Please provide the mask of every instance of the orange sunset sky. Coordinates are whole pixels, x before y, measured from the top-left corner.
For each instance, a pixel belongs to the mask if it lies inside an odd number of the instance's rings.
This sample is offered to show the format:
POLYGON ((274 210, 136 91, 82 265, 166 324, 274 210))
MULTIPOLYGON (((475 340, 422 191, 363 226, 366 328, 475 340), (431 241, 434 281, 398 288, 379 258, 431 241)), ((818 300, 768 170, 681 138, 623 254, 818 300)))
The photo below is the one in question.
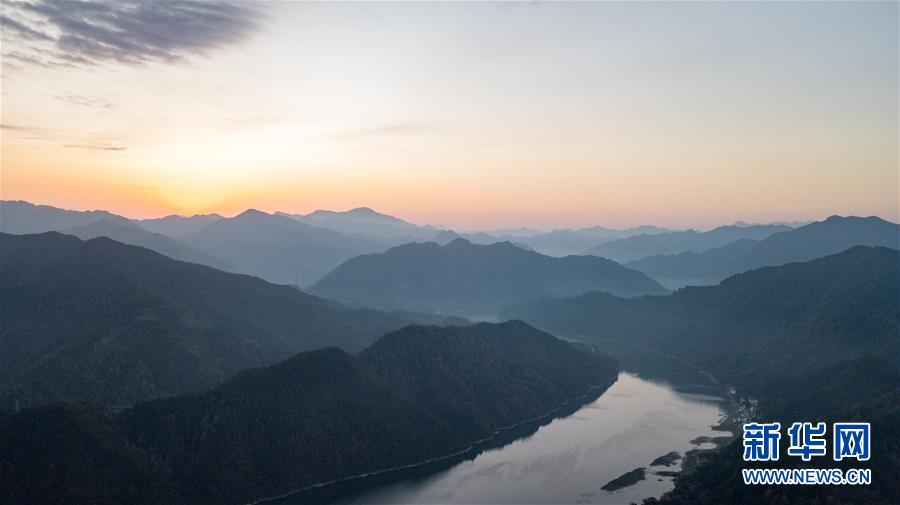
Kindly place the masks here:
POLYGON ((136 8, 94 12, 70 2, 39 4, 10 1, 2 4, 2 197, 77 209, 105 209, 131 217, 218 212, 228 215, 250 208, 294 212, 367 206, 416 222, 475 229, 509 226, 551 227, 656 225, 708 227, 740 220, 751 222, 819 219, 832 214, 876 215, 898 221, 898 3, 729 3, 243 3, 174 7, 158 1, 136 8))

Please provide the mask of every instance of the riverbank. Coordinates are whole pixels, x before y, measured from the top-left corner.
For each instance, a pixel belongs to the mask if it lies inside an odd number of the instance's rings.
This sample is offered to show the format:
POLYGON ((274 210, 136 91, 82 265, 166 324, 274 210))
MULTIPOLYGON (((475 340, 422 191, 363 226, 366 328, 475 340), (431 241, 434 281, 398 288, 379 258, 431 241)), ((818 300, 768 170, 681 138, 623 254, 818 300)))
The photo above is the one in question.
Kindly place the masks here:
POLYGON ((501 447, 532 434, 545 425, 557 419, 571 415, 584 406, 596 400, 615 383, 617 378, 608 382, 591 388, 588 393, 563 402, 557 407, 537 416, 500 428, 487 438, 473 441, 469 447, 454 453, 403 466, 384 469, 308 486, 276 496, 258 499, 247 505, 292 505, 304 503, 344 503, 364 491, 404 480, 424 477, 450 468, 464 461, 473 459, 483 452, 501 447))
POLYGON ((722 402, 725 414, 719 423, 711 426, 712 430, 728 434, 717 436, 710 436, 698 437, 690 442, 695 445, 711 444, 711 447, 697 447, 685 452, 682 458, 680 469, 655 472, 656 475, 671 477, 677 480, 682 475, 689 474, 706 461, 714 454, 730 443, 737 435, 741 427, 741 418, 742 407, 741 403, 731 388, 719 381, 715 376, 700 368, 684 358, 648 347, 610 339, 590 337, 583 335, 561 332, 551 332, 558 337, 598 347, 615 358, 622 364, 630 361, 604 347, 604 343, 615 348, 630 348, 645 353, 650 353, 678 363, 691 369, 714 385, 722 390, 724 402, 722 402))

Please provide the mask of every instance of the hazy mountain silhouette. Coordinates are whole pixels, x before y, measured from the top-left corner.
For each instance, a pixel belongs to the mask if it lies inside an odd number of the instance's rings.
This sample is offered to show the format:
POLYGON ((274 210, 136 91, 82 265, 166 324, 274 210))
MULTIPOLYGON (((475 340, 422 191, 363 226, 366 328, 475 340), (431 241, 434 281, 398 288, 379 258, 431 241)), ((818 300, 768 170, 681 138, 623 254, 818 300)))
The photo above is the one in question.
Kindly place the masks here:
MULTIPOLYGON (((667 229, 648 225, 625 229, 611 229, 600 226, 571 230, 567 229, 559 229, 526 237, 515 239, 542 254, 560 257, 579 254, 588 249, 601 243, 642 234, 652 235, 672 231, 667 229)), ((501 240, 509 240, 511 237, 501 237, 501 240)))
POLYGON ((0 399, 2 407, 39 403, 57 399, 86 399, 103 403, 121 403, 202 389, 218 383, 240 369, 271 363, 300 350, 335 345, 351 350, 361 349, 386 331, 414 322, 436 321, 412 314, 388 314, 371 310, 357 310, 313 296, 289 286, 274 285, 254 277, 226 273, 204 266, 176 261, 149 250, 101 238, 84 242, 74 237, 52 232, 41 235, 0 235, 0 399))
POLYGON ((723 379, 743 383, 750 389, 761 384, 760 377, 797 374, 840 360, 863 356, 881 356, 895 364, 900 363, 900 335, 898 325, 900 317, 900 252, 893 249, 858 246, 844 252, 807 262, 757 269, 730 277, 717 286, 683 288, 671 295, 625 299, 602 293, 590 293, 571 299, 544 299, 522 303, 504 310, 502 317, 523 319, 540 327, 594 337, 608 338, 648 346, 685 357, 723 379))
POLYGON ((430 238, 429 242, 433 242, 439 245, 444 246, 457 239, 463 239, 474 244, 487 245, 507 241, 484 232, 464 233, 459 233, 451 229, 446 230, 442 230, 430 238))
POLYGON ((877 246, 900 248, 900 226, 875 217, 864 218, 832 216, 824 221, 812 223, 794 230, 774 234, 760 241, 742 240, 700 253, 654 256, 625 264, 630 268, 642 271, 671 288, 676 288, 690 284, 699 285, 716 283, 730 275, 758 267, 778 265, 796 261, 805 261, 840 252, 856 245, 877 246))
POLYGON ((107 237, 122 243, 144 247, 177 260, 201 264, 228 271, 233 271, 234 267, 221 260, 194 250, 187 242, 158 233, 150 232, 130 221, 112 221, 105 219, 101 219, 90 224, 65 230, 61 233, 72 235, 85 240, 101 237, 107 237))
POLYGON ((721 246, 740 239, 762 239, 774 233, 790 230, 792 228, 781 225, 763 225, 735 226, 720 226, 707 232, 700 232, 693 230, 633 236, 600 244, 585 250, 583 254, 604 257, 619 262, 627 262, 654 255, 687 252, 699 252, 721 246))
POLYGON ((519 227, 517 228, 503 228, 485 231, 485 233, 493 236, 524 237, 528 237, 538 235, 545 232, 540 230, 526 227, 519 227))
POLYGON ((442 247, 434 243, 416 243, 392 248, 384 253, 359 256, 345 262, 314 285, 313 292, 341 301, 362 303, 377 307, 398 307, 454 313, 464 313, 470 310, 487 310, 538 296, 570 296, 590 290, 601 290, 625 296, 665 293, 665 289, 645 275, 603 258, 574 256, 563 258, 555 258, 524 250, 508 242, 485 245, 473 244, 463 239, 457 239, 442 247))
POLYGON ((616 366, 610 359, 517 322, 442 328, 413 326, 385 336, 357 358, 333 347, 301 353, 275 365, 245 371, 209 392, 141 403, 119 414, 105 413, 84 405, 56 405, 0 415, 0 449, 9 465, 0 465, 0 499, 16 503, 242 503, 341 478, 425 461, 465 450, 476 441, 491 436, 500 428, 552 412, 565 402, 606 387, 616 378, 616 366))
POLYGON ((41 233, 49 231, 59 231, 89 225, 100 220, 105 220, 111 223, 126 225, 132 223, 128 219, 102 210, 86 211, 72 211, 44 205, 36 205, 23 201, 0 201, 0 231, 5 233, 20 234, 41 233))
POLYGON ((620 230, 605 228, 600 226, 578 229, 558 229, 547 232, 543 232, 525 229, 515 230, 511 233, 496 232, 458 233, 452 230, 443 230, 432 237, 430 241, 444 245, 457 238, 463 238, 473 243, 485 245, 500 242, 508 241, 517 245, 546 255, 560 257, 581 254, 584 250, 603 242, 641 234, 650 234, 667 232, 671 230, 648 225, 620 230))
POLYGON ((135 220, 141 227, 152 232, 158 233, 175 238, 186 238, 196 233, 205 226, 211 223, 223 218, 220 214, 208 214, 188 216, 172 215, 158 218, 135 220))
POLYGON ((318 210, 306 215, 279 213, 311 225, 335 230, 348 235, 363 235, 390 244, 403 243, 426 239, 430 237, 435 233, 435 229, 427 226, 421 227, 395 217, 378 212, 366 207, 362 207, 342 212, 326 210, 318 210))
POLYGON ((232 265, 240 272, 255 275, 271 282, 300 285, 305 285, 313 282, 348 258, 361 254, 383 251, 385 246, 373 240, 360 237, 352 237, 330 229, 316 227, 285 216, 273 215, 252 209, 232 218, 224 218, 209 224, 186 240, 197 250, 222 259, 232 265))

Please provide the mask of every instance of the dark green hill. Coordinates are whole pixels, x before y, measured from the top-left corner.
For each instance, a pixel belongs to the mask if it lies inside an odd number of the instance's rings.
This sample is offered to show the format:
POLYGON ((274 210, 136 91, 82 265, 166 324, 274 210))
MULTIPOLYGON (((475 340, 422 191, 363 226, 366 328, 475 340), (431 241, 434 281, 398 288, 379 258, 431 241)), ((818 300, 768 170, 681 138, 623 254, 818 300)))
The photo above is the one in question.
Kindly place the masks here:
POLYGON ((594 337, 617 339, 651 347, 688 358, 725 380, 749 379, 761 373, 790 372, 812 369, 837 360, 877 354, 899 364, 900 340, 898 322, 900 307, 900 253, 892 249, 859 246, 842 253, 811 261, 758 269, 730 277, 717 286, 684 288, 669 296, 624 299, 594 292, 568 300, 542 299, 511 307, 502 313, 502 317, 522 319, 543 328, 594 337))
POLYGON ((7 504, 54 504, 81 503, 97 505, 116 505, 124 503, 149 503, 177 505, 186 503, 181 495, 154 464, 146 451, 130 445, 112 416, 81 402, 40 406, 15 413, 0 411, 0 502, 7 504))
POLYGON ((5 407, 74 398, 116 404, 209 388, 241 369, 273 363, 301 350, 333 345, 358 351, 383 333, 423 319, 408 314, 388 314, 371 310, 357 310, 305 293, 293 287, 270 284, 258 278, 227 273, 199 265, 176 261, 144 248, 125 245, 103 237, 87 241, 53 232, 37 235, 0 235, 0 405, 5 407))
POLYGON ((461 328, 409 327, 384 337, 357 358, 335 348, 304 352, 276 365, 244 371, 208 392, 140 403, 118 414, 100 412, 78 404, 39 407, 0 416, 0 450, 5 457, 0 464, 0 503, 243 503, 324 482, 447 456, 463 450, 502 427, 544 415, 566 402, 594 392, 616 378, 616 364, 582 346, 571 345, 519 322, 461 328), (477 429, 469 429, 460 419, 470 411, 479 417, 477 429))
POLYGON ((297 488, 376 470, 408 464, 466 449, 469 441, 428 411, 388 389, 350 354, 333 347, 302 353, 268 368, 248 370, 207 393, 139 404, 121 417, 122 428, 132 443, 146 449, 154 459, 164 461, 166 473, 171 472, 173 484, 191 503, 242 503, 258 498, 277 495, 297 488))
POLYGON ((473 244, 463 239, 456 239, 445 246, 429 243, 416 243, 395 247, 383 253, 359 256, 345 262, 314 285, 313 292, 339 301, 363 303, 375 307, 397 307, 453 313, 499 309, 508 304, 540 296, 573 296, 589 290, 604 291, 623 296, 666 293, 665 289, 645 275, 603 258, 574 256, 554 258, 523 249, 506 242, 484 245, 473 244))
POLYGON ((361 354, 361 359, 393 389, 417 401, 472 439, 478 439, 489 435, 498 428, 540 415, 558 406, 559 400, 582 395, 609 380, 609 370, 616 366, 608 358, 585 351, 520 322, 514 321, 498 325, 486 324, 464 327, 430 327, 412 326, 386 335, 361 354))

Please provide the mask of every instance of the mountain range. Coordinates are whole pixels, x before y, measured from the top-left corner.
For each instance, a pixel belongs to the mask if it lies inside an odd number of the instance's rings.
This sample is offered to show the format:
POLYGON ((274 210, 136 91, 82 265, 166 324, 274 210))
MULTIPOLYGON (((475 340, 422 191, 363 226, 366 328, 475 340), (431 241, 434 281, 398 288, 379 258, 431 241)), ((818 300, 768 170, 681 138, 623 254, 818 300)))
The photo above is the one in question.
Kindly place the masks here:
POLYGON ((128 221, 102 219, 89 224, 63 230, 62 233, 75 236, 84 240, 102 237, 106 237, 125 244, 134 245, 147 248, 177 260, 201 264, 228 271, 236 270, 232 266, 220 259, 203 253, 197 250, 185 241, 155 232, 151 232, 132 222, 128 221))
POLYGON ((731 275, 764 266, 773 266, 798 261, 805 261, 837 253, 857 245, 890 247, 895 249, 900 248, 900 226, 876 217, 851 217, 832 216, 823 221, 811 223, 795 229, 773 234, 761 240, 742 239, 721 247, 698 253, 690 252, 673 255, 658 255, 627 263, 627 267, 644 272, 668 287, 674 289, 690 284, 714 284, 731 275))
POLYGON ((250 210, 230 219, 217 215, 131 220, 104 211, 74 212, 20 202, 0 202, 0 236, 0 503, 242 503, 312 485, 462 453, 507 427, 554 411, 561 403, 598 392, 615 377, 615 363, 587 347, 612 340, 677 357, 736 389, 735 402, 758 401, 757 420, 859 420, 873 423, 872 486, 743 486, 739 439, 677 479, 676 490, 648 504, 898 503, 900 485, 900 333, 900 226, 877 218, 834 217, 800 226, 734 224, 705 233, 648 229, 627 239, 606 228, 466 234, 415 225, 365 208, 290 216, 250 210), (676 254, 657 254, 622 265, 597 256, 549 257, 529 248, 565 252, 585 239, 625 254, 693 248, 676 254), (527 321, 481 324, 412 312, 407 309, 456 314, 483 313, 527 321), (672 285, 719 283, 668 291, 653 279, 672 285), (526 323, 551 330, 585 345, 562 341, 526 323), (310 295, 297 287, 317 280, 310 295))
POLYGON ((210 223, 223 219, 223 216, 216 214, 204 214, 200 215, 186 216, 173 215, 157 218, 135 220, 139 226, 149 231, 165 235, 174 238, 179 238, 183 239, 191 236, 210 223))
POLYGON ((320 210, 307 214, 267 213, 252 209, 230 218, 215 214, 184 216, 173 215, 160 218, 133 220, 104 211, 72 211, 20 201, 0 201, 0 231, 15 234, 58 231, 86 238, 105 236, 124 243, 146 247, 179 260, 194 262, 233 272, 257 275, 271 282, 304 286, 315 282, 344 260, 360 254, 383 251, 391 247, 413 242, 436 242, 442 245, 462 236, 475 243, 491 244, 509 239, 524 249, 532 248, 525 241, 552 254, 573 254, 598 241, 640 231, 652 232, 660 229, 648 226, 627 230, 612 230, 600 227, 544 233, 532 230, 533 235, 520 240, 511 236, 498 237, 484 232, 462 234, 430 226, 421 226, 363 207, 341 212, 320 210))
POLYGON ((144 402, 118 413, 79 403, 45 405, 17 412, 0 412, 0 449, 6 463, 0 466, 0 501, 12 503, 168 503, 243 503, 322 483, 454 455, 512 425, 553 413, 564 403, 597 395, 617 378, 615 362, 582 346, 567 343, 519 322, 445 328, 413 326, 385 335, 357 357, 333 347, 305 352, 268 367, 243 371, 223 384, 203 393, 144 402))
POLYGON ((238 272, 255 275, 272 282, 304 286, 317 280, 345 260, 361 254, 381 251, 386 248, 382 243, 363 237, 346 235, 330 229, 313 226, 285 216, 274 215, 251 209, 231 218, 220 219, 205 226, 186 240, 197 250, 221 259, 234 266, 238 272))
POLYGON ((543 328, 584 336, 588 339, 605 338, 629 342, 684 357, 723 380, 738 383, 752 391, 776 376, 793 376, 841 360, 870 356, 880 357, 895 365, 900 362, 900 268, 900 252, 890 248, 857 246, 841 253, 810 261, 757 269, 733 276, 714 286, 684 288, 668 296, 653 296, 627 299, 595 292, 568 299, 540 299, 508 307, 500 317, 522 319, 543 328))
POLYGON ((131 220, 102 210, 84 211, 71 211, 45 205, 36 205, 23 201, 0 201, 0 231, 12 234, 30 234, 51 231, 59 231, 89 225, 100 220, 104 220, 118 224, 129 224, 131 220))
POLYGON ((347 303, 358 303, 381 308, 402 308, 435 312, 464 314, 470 311, 496 310, 508 304, 540 296, 571 296, 590 290, 600 290, 624 296, 666 293, 665 289, 644 274, 625 268, 610 260, 589 256, 551 257, 517 247, 508 242, 480 246, 459 238, 444 246, 431 243, 416 243, 395 247, 381 254, 362 255, 346 261, 311 287, 313 293, 347 303))
POLYGON ((498 242, 507 241, 524 248, 532 250, 550 256, 562 257, 581 254, 584 250, 602 243, 637 235, 652 235, 672 231, 668 229, 646 225, 624 229, 611 229, 599 226, 576 229, 557 229, 545 232, 534 230, 503 230, 484 232, 468 232, 458 233, 452 230, 445 230, 438 233, 430 240, 442 246, 457 238, 463 238, 475 244, 489 245, 498 242))
POLYGON ((83 241, 71 236, 50 232, 36 235, 0 234, 0 405, 7 407, 67 399, 79 399, 115 404, 204 389, 222 381, 241 369, 273 363, 298 351, 336 345, 352 351, 361 349, 385 332, 416 322, 440 322, 431 316, 354 309, 303 292, 291 286, 270 284, 258 278, 222 272, 205 266, 177 261, 149 250, 101 238, 83 241))
POLYGON ((345 234, 362 236, 392 244, 397 244, 432 239, 439 230, 431 226, 418 226, 393 216, 377 212, 370 208, 362 207, 344 211, 318 210, 305 215, 297 214, 277 213, 311 225, 335 230, 345 234))
POLYGON ((654 255, 687 252, 699 252, 721 246, 740 239, 763 239, 774 233, 791 230, 792 228, 782 225, 732 225, 718 227, 705 233, 692 230, 638 235, 602 243, 586 250, 581 254, 600 256, 622 263, 639 259, 654 255))

